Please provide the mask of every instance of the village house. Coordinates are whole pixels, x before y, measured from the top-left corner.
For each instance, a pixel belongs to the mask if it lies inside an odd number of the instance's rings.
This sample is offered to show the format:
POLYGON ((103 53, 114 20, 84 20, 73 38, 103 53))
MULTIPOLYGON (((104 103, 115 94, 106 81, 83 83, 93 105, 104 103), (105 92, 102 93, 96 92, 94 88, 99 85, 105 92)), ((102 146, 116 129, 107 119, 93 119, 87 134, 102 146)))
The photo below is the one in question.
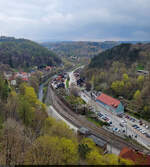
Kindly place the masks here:
POLYGON ((50 66, 46 66, 45 70, 47 71, 51 71, 52 69, 52 67, 50 66))

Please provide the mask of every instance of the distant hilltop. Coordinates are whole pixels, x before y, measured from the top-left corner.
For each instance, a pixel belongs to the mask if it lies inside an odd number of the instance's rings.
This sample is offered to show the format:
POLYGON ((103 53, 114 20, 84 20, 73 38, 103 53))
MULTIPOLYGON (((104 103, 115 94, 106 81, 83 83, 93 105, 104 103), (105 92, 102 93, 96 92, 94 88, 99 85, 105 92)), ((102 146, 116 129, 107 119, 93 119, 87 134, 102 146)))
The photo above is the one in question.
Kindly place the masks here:
POLYGON ((82 56, 89 57, 93 57, 106 50, 109 49, 113 48, 115 46, 119 45, 123 43, 137 44, 138 43, 148 43, 148 41, 108 41, 100 42, 82 41, 56 41, 52 42, 53 41, 49 42, 45 42, 40 44, 45 47, 54 52, 60 56, 73 56, 84 57, 82 56))

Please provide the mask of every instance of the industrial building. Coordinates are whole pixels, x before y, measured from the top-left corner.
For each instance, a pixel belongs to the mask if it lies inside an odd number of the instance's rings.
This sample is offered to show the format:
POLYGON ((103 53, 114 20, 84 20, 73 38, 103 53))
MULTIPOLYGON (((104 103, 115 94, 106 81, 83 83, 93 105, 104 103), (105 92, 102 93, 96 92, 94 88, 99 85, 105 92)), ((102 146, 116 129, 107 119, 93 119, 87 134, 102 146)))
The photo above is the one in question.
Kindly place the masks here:
POLYGON ((96 100, 101 106, 110 111, 118 115, 124 113, 124 107, 120 101, 103 93, 99 93, 101 94, 96 98, 96 100))

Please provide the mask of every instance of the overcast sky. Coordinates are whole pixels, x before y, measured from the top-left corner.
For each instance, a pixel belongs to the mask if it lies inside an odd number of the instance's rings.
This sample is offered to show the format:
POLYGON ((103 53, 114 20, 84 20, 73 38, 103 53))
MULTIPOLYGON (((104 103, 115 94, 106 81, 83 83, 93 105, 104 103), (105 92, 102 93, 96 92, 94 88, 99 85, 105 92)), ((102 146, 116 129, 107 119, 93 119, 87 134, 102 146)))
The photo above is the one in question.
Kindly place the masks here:
POLYGON ((87 40, 93 41, 114 40, 150 40, 150 0, 0 0, 0 31, 2 35, 9 36, 13 36, 21 38, 26 38, 31 39, 37 41, 50 41, 87 40))

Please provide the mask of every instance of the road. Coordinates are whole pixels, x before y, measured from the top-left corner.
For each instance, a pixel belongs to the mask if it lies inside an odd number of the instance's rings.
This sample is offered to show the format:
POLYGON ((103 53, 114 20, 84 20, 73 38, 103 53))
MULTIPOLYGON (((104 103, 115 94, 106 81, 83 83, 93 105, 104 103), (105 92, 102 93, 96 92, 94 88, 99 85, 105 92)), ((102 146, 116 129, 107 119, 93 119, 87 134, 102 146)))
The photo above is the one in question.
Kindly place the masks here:
POLYGON ((43 85, 42 83, 39 87, 39 88, 38 98, 41 102, 43 98, 43 85))
POLYGON ((72 83, 75 87, 77 85, 76 81, 76 77, 75 79, 73 72, 74 74, 74 70, 75 71, 78 69, 84 68, 84 64, 83 66, 81 66, 77 68, 70 72, 68 72, 69 77, 70 79, 69 83, 69 87, 72 86, 72 83))

